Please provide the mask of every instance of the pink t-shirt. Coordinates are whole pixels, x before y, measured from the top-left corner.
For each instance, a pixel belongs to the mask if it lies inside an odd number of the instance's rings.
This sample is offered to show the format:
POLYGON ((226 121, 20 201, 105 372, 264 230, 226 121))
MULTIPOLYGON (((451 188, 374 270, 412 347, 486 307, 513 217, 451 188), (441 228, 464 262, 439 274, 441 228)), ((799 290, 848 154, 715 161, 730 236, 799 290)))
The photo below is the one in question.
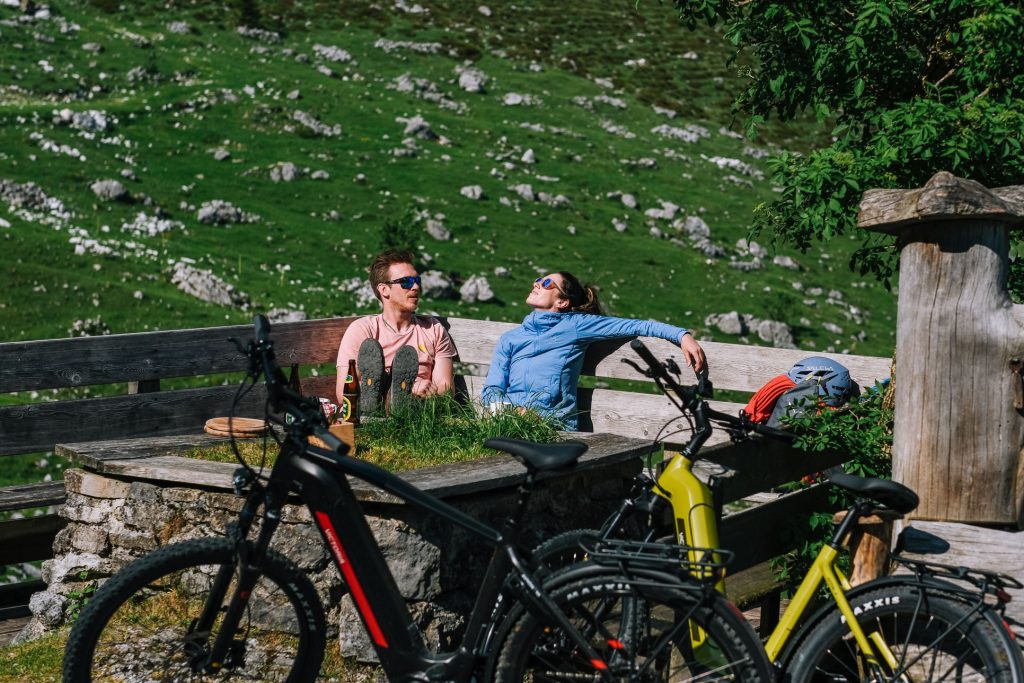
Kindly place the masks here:
POLYGON ((366 338, 374 338, 380 343, 383 351, 385 369, 389 372, 395 355, 400 347, 408 345, 418 350, 419 370, 413 391, 424 391, 429 387, 436 358, 451 358, 457 356, 457 350, 448 332, 435 317, 415 315, 413 324, 401 333, 395 331, 379 314, 359 318, 348 326, 340 345, 337 360, 338 374, 347 372, 349 359, 356 359, 360 345, 366 338))

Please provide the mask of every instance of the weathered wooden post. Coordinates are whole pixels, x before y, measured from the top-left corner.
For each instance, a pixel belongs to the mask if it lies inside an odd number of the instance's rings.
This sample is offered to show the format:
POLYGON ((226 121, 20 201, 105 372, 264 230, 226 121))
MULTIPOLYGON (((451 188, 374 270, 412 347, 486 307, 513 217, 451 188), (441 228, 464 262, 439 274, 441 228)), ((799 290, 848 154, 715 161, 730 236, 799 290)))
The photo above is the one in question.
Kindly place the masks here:
POLYGON ((862 200, 858 222, 861 228, 899 236, 900 259, 896 361, 896 417, 893 450, 893 476, 918 492, 922 501, 913 518, 1024 527, 1024 388, 1020 362, 1024 359, 1024 306, 1013 305, 1006 291, 1010 229, 1024 227, 1024 186, 991 189, 942 171, 917 190, 868 190, 862 200))

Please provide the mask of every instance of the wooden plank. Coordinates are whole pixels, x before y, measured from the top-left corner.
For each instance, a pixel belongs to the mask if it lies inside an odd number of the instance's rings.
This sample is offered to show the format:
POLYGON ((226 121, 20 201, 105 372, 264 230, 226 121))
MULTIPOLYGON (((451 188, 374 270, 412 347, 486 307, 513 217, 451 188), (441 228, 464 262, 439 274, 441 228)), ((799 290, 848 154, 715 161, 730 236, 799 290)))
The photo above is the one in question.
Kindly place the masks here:
POLYGON ((6 618, 0 617, 0 647, 5 647, 9 645, 14 638, 19 634, 22 629, 32 618, 27 606, 24 607, 15 611, 11 611, 12 616, 6 618))
POLYGON ((722 487, 723 503, 730 503, 779 486, 843 463, 850 458, 847 453, 836 451, 827 451, 811 453, 794 449, 791 445, 768 437, 756 436, 748 440, 738 443, 728 442, 707 447, 701 451, 702 459, 696 463, 694 470, 698 477, 707 483, 712 476, 717 477, 722 487))
POLYGON ((55 514, 50 514, 0 522, 0 565, 47 559, 53 557, 52 545, 55 535, 66 525, 66 521, 55 514))
MULTIPOLYGON (((191 446, 214 442, 201 435, 133 440, 101 444, 74 444, 61 446, 61 453, 80 463, 86 463, 100 473, 119 477, 171 482, 222 489, 231 489, 231 477, 238 465, 231 463, 217 463, 185 458, 167 453, 191 446)), ((472 494, 503 487, 520 481, 525 471, 522 465, 509 456, 497 454, 495 456, 448 465, 411 470, 398 475, 412 484, 436 496, 448 497, 472 494)), ((646 450, 647 442, 609 434, 572 434, 571 438, 586 442, 590 447, 573 471, 633 460, 639 465, 639 456, 646 450)), ((399 501, 361 481, 349 478, 352 488, 361 500, 377 502, 395 503, 399 501)), ((539 479, 562 476, 566 473, 545 473, 539 479)))
MULTIPOLYGON (((6 392, 127 382, 241 371, 249 364, 226 339, 233 336, 245 342, 253 337, 252 325, 233 326, 8 343, 0 344, 0 392, 6 392)), ((274 325, 271 332, 280 365, 333 362, 342 336, 353 317, 315 320, 274 325)))
MULTIPOLYGON (((890 359, 867 356, 843 354, 818 354, 808 351, 714 342, 701 342, 708 358, 711 379, 717 388, 739 391, 754 392, 770 379, 783 373, 798 361, 812 355, 825 355, 840 362, 849 369, 853 378, 864 387, 889 376, 890 359)), ((458 348, 460 362, 477 365, 481 370, 490 364, 498 337, 504 332, 514 328, 515 324, 449 318, 450 330, 458 348)), ((592 345, 585 360, 583 374, 604 377, 650 381, 621 360, 639 361, 638 357, 628 346, 629 338, 592 345)), ((674 357, 681 365, 681 352, 678 346, 662 339, 643 338, 644 342, 658 358, 674 357)), ((683 384, 693 384, 692 374, 684 369, 683 384)))
MULTIPOLYGON (((1007 574, 1024 583, 1024 531, 1011 532, 959 523, 926 521, 914 519, 902 530, 903 541, 907 549, 902 551, 901 555, 908 558, 954 566, 961 566, 1007 574)), ((1007 613, 1016 622, 1015 629, 1020 636, 1024 637, 1024 589, 1009 589, 1012 599, 1007 608, 1007 613)), ((904 573, 905 569, 898 569, 897 573, 904 573)))
POLYGON ((204 446, 214 446, 230 442, 227 437, 214 436, 197 429, 185 434, 110 440, 57 444, 54 449, 56 454, 69 459, 77 465, 99 472, 105 472, 106 461, 141 459, 163 456, 178 456, 183 450, 204 446))
MULTIPOLYGON (((204 388, 14 406, 0 407, 0 455, 49 450, 58 442, 76 442, 134 436, 138 437, 187 433, 201 430, 206 420, 212 417, 226 415, 236 392, 236 385, 204 388)), ((265 394, 262 387, 257 387, 244 398, 237 415, 258 418, 264 411, 265 394)))
POLYGON ((43 507, 63 504, 65 497, 65 490, 63 481, 50 482, 16 486, 0 487, 0 511, 19 510, 32 507, 43 507))
POLYGON ((724 517, 720 529, 720 541, 723 547, 734 552, 735 556, 729 570, 736 572, 752 567, 770 558, 783 554, 794 547, 795 536, 787 531, 787 525, 793 522, 795 517, 813 511, 831 511, 828 495, 828 485, 816 485, 783 496, 774 502, 724 517))
POLYGON ((726 594, 730 600, 742 609, 779 589, 779 583, 772 570, 769 561, 765 561, 741 571, 731 572, 726 578, 726 594))

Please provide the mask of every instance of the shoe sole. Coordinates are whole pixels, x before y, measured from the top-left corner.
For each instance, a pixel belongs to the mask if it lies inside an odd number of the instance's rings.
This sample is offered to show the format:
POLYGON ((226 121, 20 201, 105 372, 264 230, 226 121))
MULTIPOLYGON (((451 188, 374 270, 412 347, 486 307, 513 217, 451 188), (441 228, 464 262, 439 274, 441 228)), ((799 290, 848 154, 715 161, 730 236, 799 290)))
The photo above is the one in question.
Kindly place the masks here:
POLYGON ((384 390, 384 361, 382 347, 375 339, 367 339, 361 344, 357 357, 357 369, 359 376, 360 396, 358 409, 360 417, 367 416, 379 411, 384 390))
POLYGON ((403 346, 396 353, 392 364, 391 375, 391 386, 389 407, 392 413, 396 410, 400 411, 408 407, 411 401, 413 387, 419 371, 419 361, 417 351, 412 346, 403 346))

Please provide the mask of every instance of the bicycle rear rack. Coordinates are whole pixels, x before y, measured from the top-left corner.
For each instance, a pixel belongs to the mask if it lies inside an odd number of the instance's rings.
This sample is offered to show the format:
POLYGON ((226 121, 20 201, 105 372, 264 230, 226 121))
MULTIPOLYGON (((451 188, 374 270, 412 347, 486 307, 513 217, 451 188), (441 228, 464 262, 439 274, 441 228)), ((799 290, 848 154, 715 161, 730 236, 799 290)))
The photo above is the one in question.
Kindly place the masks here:
POLYGON ((1013 577, 1008 575, 960 566, 956 566, 924 561, 894 555, 890 558, 895 562, 911 570, 919 581, 928 578, 940 578, 966 582, 971 584, 977 588, 984 594, 990 594, 995 596, 1003 603, 1010 602, 1010 597, 1006 589, 1019 589, 1024 588, 1024 584, 1013 577))
POLYGON ((734 555, 731 551, 723 549, 698 548, 682 545, 624 540, 600 539, 581 541, 582 548, 588 552, 590 560, 599 564, 619 566, 626 570, 631 569, 652 569, 677 574, 681 571, 690 578, 705 583, 714 584, 724 578, 726 566, 732 561, 734 555))

